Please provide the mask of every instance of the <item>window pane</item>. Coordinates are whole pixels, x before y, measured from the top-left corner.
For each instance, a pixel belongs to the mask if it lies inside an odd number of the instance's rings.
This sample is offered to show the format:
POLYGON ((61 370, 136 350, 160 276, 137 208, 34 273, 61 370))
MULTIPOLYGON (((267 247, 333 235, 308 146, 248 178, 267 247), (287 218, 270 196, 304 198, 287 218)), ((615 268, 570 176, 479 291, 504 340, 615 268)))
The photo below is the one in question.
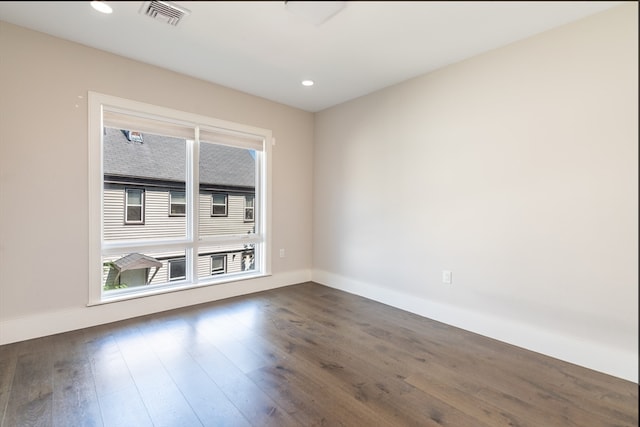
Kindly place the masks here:
POLYGON ((186 215, 186 197, 185 192, 179 191, 170 191, 170 215, 186 215))
POLYGON ((244 218, 245 222, 250 222, 254 221, 254 207, 255 199, 253 195, 248 195, 244 197, 246 198, 245 199, 244 218))
POLYGON ((181 259, 183 263, 176 265, 172 262, 170 274, 185 274, 185 251, 174 251, 172 252, 147 252, 141 253, 135 252, 103 257, 103 278, 102 283, 104 291, 108 293, 129 292, 167 284, 170 280, 169 273, 169 260, 181 259))
POLYGON ((224 275, 231 275, 235 273, 241 273, 243 270, 243 253, 248 250, 252 250, 249 245, 239 244, 231 244, 229 245, 207 245, 199 247, 198 262, 198 279, 203 280, 211 279, 212 274, 216 276, 224 275))
POLYGON ((128 206, 127 209, 127 221, 142 221, 142 210, 141 206, 128 206))
POLYGON ((183 204, 172 204, 171 207, 171 212, 169 212, 173 215, 185 215, 186 213, 186 206, 183 204))
MULTIPOLYGON (((237 234, 255 233, 254 224, 245 222, 245 195, 254 195, 256 186, 256 152, 250 149, 232 147, 201 141, 200 145, 199 168, 200 190, 199 235, 203 237, 237 234)), ((227 264, 230 271, 231 258, 228 258, 227 264)))
POLYGON ((174 203, 182 203, 182 204, 186 203, 186 199, 185 192, 171 191, 171 202, 174 203))
POLYGON ((142 138, 131 138, 131 131, 136 129, 118 129, 106 127, 103 133, 103 168, 104 172, 103 195, 103 220, 104 240, 110 242, 133 240, 147 240, 186 237, 187 229, 185 202, 187 145, 185 139, 142 132, 142 138), (179 203, 172 206, 170 193, 179 203), (131 227, 131 223, 141 223, 145 223, 131 227))
POLYGON ((172 259, 168 261, 169 265, 169 280, 178 280, 186 278, 186 262, 184 258, 180 259, 172 259))
POLYGON ((211 274, 213 275, 217 275, 226 273, 226 255, 213 255, 211 258, 211 274))
POLYGON ((217 270, 224 269, 224 256, 213 256, 212 259, 212 270, 217 270))
POLYGON ((128 191, 127 189, 127 201, 129 205, 141 205, 142 203, 142 191, 140 190, 133 190, 129 189, 128 191))
POLYGON ((228 194, 217 194, 213 193, 212 196, 212 216, 226 216, 228 207, 227 204, 228 198, 228 194))
POLYGON ((227 209, 226 205, 214 205, 213 208, 213 215, 218 215, 222 216, 226 215, 227 211, 227 209))

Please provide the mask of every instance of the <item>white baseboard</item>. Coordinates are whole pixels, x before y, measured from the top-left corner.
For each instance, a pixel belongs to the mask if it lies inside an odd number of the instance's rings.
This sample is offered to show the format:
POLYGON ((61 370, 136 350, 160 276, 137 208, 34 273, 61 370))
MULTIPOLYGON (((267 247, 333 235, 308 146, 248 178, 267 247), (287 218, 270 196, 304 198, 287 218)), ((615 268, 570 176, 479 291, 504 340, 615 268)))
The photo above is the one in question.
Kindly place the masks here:
POLYGON ((314 282, 370 299, 456 327, 568 362, 633 382, 638 384, 638 354, 604 346, 600 343, 587 341, 576 337, 563 335, 528 324, 514 322, 510 319, 506 319, 431 301, 408 294, 372 285, 319 270, 312 270, 312 278, 314 282))
POLYGON ((41 313, 0 321, 0 345, 46 336, 150 314, 193 305, 229 298, 310 281, 311 273, 308 269, 281 273, 259 278, 156 295, 123 301, 99 305, 77 307, 64 310, 41 313))

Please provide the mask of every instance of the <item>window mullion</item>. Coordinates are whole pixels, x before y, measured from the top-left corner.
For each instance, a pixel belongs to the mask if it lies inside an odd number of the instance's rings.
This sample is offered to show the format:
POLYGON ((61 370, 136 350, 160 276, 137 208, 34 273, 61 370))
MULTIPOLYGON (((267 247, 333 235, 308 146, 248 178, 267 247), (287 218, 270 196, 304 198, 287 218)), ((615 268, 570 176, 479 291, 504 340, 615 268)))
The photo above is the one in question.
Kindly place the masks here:
POLYGON ((188 141, 187 147, 189 152, 187 158, 189 159, 187 167, 188 174, 187 179, 189 187, 189 192, 191 200, 189 204, 191 208, 190 215, 190 226, 189 230, 190 246, 190 271, 188 276, 194 284, 198 279, 199 231, 200 194, 199 187, 199 149, 200 145, 199 136, 199 127, 195 127, 195 139, 192 141, 188 141))

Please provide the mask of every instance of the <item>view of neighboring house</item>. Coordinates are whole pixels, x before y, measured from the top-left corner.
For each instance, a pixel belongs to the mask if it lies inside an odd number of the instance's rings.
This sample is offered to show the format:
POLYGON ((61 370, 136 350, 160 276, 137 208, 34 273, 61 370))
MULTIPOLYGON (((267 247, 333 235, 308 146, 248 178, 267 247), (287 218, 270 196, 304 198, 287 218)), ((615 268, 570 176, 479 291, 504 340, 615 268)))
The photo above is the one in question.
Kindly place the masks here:
MULTIPOLYGON (((186 143, 184 139, 105 127, 103 135, 103 164, 104 180, 103 233, 105 242, 183 238, 187 235, 186 143)), ((218 236, 254 233, 255 185, 255 159, 251 150, 201 142, 199 154, 199 202, 198 231, 200 236, 218 236)), ((185 251, 156 253, 127 253, 104 258, 104 288, 108 289, 158 284, 185 279, 185 251)), ((235 244, 201 246, 198 253, 197 268, 198 279, 254 269, 254 251, 253 246, 235 244)))

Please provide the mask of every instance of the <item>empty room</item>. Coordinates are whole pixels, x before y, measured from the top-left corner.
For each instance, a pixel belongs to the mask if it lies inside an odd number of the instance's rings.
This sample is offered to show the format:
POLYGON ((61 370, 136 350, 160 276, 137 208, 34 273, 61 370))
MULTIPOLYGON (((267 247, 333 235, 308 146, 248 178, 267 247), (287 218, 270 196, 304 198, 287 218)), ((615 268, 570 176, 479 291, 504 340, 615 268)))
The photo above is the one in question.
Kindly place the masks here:
POLYGON ((51 426, 451 426, 603 427, 638 426, 638 2, 559 2, 177 1, 0 2, 0 427, 51 426))

